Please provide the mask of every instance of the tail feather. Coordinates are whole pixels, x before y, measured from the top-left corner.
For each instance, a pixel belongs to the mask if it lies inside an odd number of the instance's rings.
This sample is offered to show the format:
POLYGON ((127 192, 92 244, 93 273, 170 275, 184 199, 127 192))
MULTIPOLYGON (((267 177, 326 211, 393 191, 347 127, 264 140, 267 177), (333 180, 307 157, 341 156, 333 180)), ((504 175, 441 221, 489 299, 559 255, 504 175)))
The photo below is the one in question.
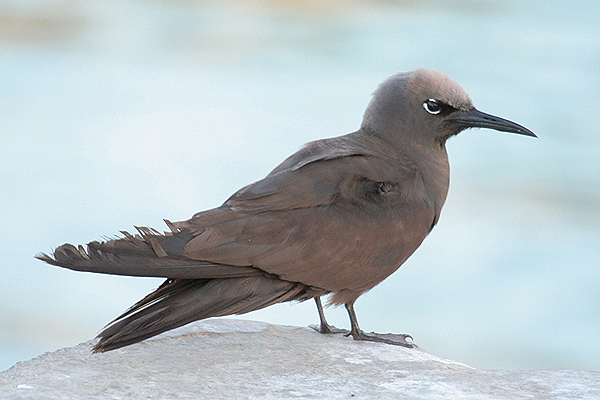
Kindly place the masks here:
POLYGON ((93 351, 102 352, 126 346, 194 321, 211 317, 245 313, 266 307, 276 303, 294 300, 304 300, 316 296, 315 290, 302 284, 284 281, 264 276, 239 278, 194 280, 181 279, 177 280, 168 280, 155 291, 141 300, 120 316, 99 334, 100 340, 94 347, 93 351))

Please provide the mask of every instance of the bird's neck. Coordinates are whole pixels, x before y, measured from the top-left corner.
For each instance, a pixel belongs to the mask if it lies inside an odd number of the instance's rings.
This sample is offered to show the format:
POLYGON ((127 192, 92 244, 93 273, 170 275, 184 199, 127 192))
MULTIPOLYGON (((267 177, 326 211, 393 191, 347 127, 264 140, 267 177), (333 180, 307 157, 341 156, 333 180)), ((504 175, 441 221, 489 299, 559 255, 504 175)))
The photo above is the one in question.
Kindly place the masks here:
POLYGON ((403 144, 402 154, 414 163, 418 170, 427 194, 428 199, 432 204, 437 219, 445 202, 449 187, 449 163, 445 145, 438 145, 432 146, 412 142, 403 144))

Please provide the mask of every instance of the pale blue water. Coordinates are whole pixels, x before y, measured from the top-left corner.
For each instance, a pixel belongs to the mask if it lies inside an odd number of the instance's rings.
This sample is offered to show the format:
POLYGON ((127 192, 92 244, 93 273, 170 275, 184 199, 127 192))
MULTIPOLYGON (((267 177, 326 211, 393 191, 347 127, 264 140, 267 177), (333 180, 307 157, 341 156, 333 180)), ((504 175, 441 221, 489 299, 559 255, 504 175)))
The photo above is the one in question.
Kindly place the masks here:
MULTIPOLYGON (((538 369, 569 368, 600 370, 600 114, 597 109, 600 90, 600 7, 596 0, 553 2, 470 1, 458 2, 325 2, 316 6, 309 2, 211 2, 131 1, 25 1, 0 2, 0 205, 2 278, 0 282, 0 370, 36 355, 90 339, 110 320, 157 285, 161 280, 104 276, 72 272, 42 264, 32 256, 67 241, 81 244, 138 225, 162 226, 162 218, 185 219, 200 210, 218 205, 242 185, 258 179, 305 142, 356 130, 373 89, 389 75, 420 66, 441 69, 466 87, 478 108, 522 123, 540 135, 538 140, 483 130, 464 132, 448 144, 452 170, 450 193, 439 225, 412 258, 401 269, 357 302, 358 317, 364 330, 411 333, 424 350, 482 368, 538 369)), ((280 305, 241 317, 274 323, 304 325, 318 321, 313 303, 280 305)), ((329 309, 331 323, 347 326, 344 310, 329 309)))

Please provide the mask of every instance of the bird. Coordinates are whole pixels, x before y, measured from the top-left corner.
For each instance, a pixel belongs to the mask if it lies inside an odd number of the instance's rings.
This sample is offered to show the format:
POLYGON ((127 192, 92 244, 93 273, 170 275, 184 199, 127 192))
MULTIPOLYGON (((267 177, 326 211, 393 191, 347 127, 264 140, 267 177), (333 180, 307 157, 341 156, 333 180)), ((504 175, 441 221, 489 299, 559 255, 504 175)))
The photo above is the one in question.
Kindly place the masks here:
POLYGON ((103 352, 131 345, 161 333, 205 318, 247 313, 281 302, 315 300, 320 320, 317 330, 322 333, 343 333, 355 339, 409 347, 415 346, 410 335, 366 333, 359 326, 354 307, 355 301, 398 269, 414 252, 438 222, 449 187, 449 163, 445 145, 448 139, 469 128, 483 128, 535 137, 533 132, 519 124, 478 110, 467 93, 457 82, 438 70, 421 68, 392 75, 374 91, 358 131, 310 142, 286 159, 265 177, 238 190, 219 207, 195 213, 189 220, 174 222, 165 219, 167 231, 161 232, 153 228, 136 226, 136 235, 122 230, 120 236, 77 246, 66 243, 49 253, 38 253, 35 257, 50 264, 74 270, 109 274, 167 278, 158 288, 137 302, 103 329, 91 351, 103 352), (334 328, 326 322, 321 296, 328 295, 328 305, 344 305, 350 318, 350 330, 334 328))

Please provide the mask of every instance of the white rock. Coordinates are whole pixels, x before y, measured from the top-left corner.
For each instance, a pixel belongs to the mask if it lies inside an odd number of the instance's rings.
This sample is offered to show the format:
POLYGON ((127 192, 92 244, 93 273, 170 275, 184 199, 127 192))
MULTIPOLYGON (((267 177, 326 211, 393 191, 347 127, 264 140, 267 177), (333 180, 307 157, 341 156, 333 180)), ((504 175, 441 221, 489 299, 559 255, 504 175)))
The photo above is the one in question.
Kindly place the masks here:
POLYGON ((90 352, 91 341, 19 363, 0 374, 0 398, 15 399, 250 399, 434 399, 600 399, 600 373, 580 371, 492 371, 478 370, 454 361, 442 359, 419 350, 374 343, 357 342, 339 335, 322 335, 308 328, 270 325, 251 321, 216 319, 197 322, 147 341, 107 353, 95 354, 90 352))

